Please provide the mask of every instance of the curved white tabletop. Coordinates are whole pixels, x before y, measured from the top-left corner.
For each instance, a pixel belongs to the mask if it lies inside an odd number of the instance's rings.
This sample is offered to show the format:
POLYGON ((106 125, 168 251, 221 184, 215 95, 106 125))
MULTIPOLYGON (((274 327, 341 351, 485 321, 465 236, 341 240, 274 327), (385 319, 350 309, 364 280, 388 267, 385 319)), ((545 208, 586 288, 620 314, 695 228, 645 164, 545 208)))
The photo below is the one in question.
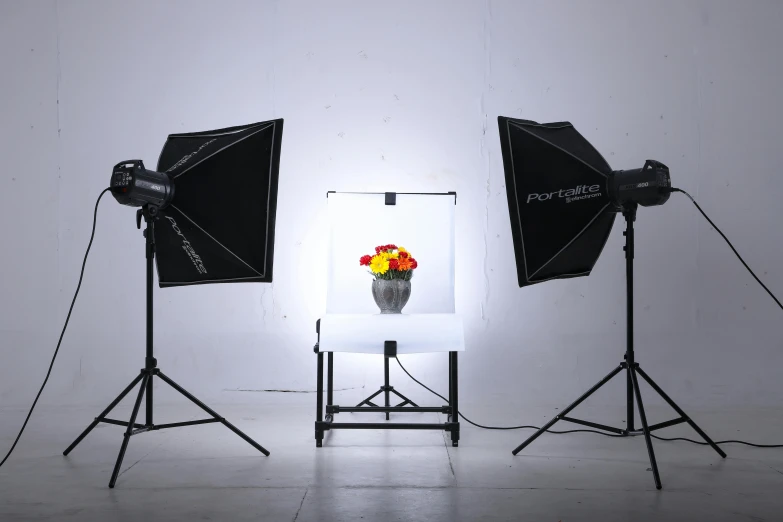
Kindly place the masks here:
POLYGON ((397 341, 397 352, 401 354, 458 351, 465 351, 462 318, 455 314, 327 314, 320 319, 320 331, 319 352, 338 352, 384 354, 384 341, 397 341))

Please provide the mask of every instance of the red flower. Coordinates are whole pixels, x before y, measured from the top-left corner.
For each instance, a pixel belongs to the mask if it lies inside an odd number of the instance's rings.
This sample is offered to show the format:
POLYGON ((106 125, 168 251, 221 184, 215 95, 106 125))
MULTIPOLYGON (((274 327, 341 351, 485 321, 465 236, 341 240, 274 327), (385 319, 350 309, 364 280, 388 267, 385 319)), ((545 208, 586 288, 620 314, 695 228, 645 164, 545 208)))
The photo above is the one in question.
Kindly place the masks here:
POLYGON ((409 257, 409 253, 407 252, 399 252, 399 257, 404 259, 409 257))
POLYGON ((372 258, 370 255, 365 255, 360 258, 360 266, 369 266, 370 263, 372 258))
POLYGON ((397 248, 397 246, 393 244, 388 244, 390 245, 386 245, 386 249, 389 250, 396 250, 397 248))
POLYGON ((417 261, 413 258, 412 257, 410 258, 411 264, 411 269, 416 269, 418 265, 417 261))
POLYGON ((399 261, 396 259, 393 259, 389 260, 389 269, 392 270, 398 270, 399 268, 399 261))
POLYGON ((382 249, 383 251, 383 246, 378 246, 374 248, 376 249, 375 250, 376 254, 380 253, 381 251, 382 249))

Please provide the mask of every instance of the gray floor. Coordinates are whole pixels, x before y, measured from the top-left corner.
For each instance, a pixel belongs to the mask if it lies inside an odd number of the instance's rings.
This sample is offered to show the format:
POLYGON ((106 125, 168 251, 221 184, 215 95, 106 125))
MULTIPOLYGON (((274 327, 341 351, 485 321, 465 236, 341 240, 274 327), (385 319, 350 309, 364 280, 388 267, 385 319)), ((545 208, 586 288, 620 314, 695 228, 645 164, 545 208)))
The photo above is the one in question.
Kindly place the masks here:
MULTIPOLYGON (((242 521, 475 521, 688 521, 783 520, 783 449, 756 449, 727 444, 728 459, 720 459, 711 449, 680 442, 659 442, 655 445, 665 489, 655 491, 643 438, 613 439, 591 434, 544 436, 516 458, 509 453, 530 431, 489 432, 464 425, 460 448, 451 448, 440 432, 343 431, 329 434, 324 448, 314 448, 312 395, 259 397, 254 404, 217 404, 215 408, 273 452, 267 459, 220 425, 204 425, 133 436, 116 489, 106 488, 121 438, 122 427, 101 425, 66 459, 60 453, 98 412, 99 407, 42 408, 34 418, 16 453, 0 472, 0 521, 190 521, 197 520, 242 521)), ((758 441, 783 440, 783 411, 732 411, 690 412, 714 438, 751 438, 758 441)), ((24 415, 21 409, 0 409, 0 447, 5 451, 24 415)), ((159 422, 197 418, 198 412, 189 406, 170 405, 158 409, 159 422)), ((581 407, 581 417, 608 423, 623 410, 581 407)), ((466 404, 464 410, 488 422, 512 416, 466 404)), ((553 411, 528 409, 513 416, 538 423, 553 411)), ((400 420, 436 420, 436 414, 394 416, 400 420)), ((653 423, 671 417, 664 409, 651 408, 653 423)), ((670 428, 666 434, 689 434, 686 427, 670 428)), ((115 417, 122 418, 128 410, 121 407, 115 417)), ((341 414, 342 421, 359 415, 341 414)))

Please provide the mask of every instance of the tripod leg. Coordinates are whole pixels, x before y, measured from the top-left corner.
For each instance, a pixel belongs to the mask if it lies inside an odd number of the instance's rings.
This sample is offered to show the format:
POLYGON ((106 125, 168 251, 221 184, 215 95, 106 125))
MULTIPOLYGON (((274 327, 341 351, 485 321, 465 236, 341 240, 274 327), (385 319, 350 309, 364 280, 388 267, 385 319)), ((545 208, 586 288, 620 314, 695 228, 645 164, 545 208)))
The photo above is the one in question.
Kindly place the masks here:
POLYGON ((616 368, 595 385, 586 392, 574 402, 566 408, 559 414, 552 419, 524 442, 511 452, 516 455, 522 450, 550 428, 559 420, 580 404, 591 395, 605 384, 616 375, 625 367, 625 362, 616 368))
POLYGON ((214 418, 219 420, 225 426, 266 456, 269 456, 269 451, 265 449, 244 433, 199 400, 183 388, 166 376, 161 372, 158 372, 158 376, 173 388, 209 414, 214 418))
POLYGON ((685 413, 641 368, 637 367, 637 371, 658 394, 684 419, 721 457, 725 458, 726 456, 725 452, 714 443, 695 423, 685 413))
POLYGON ((141 383, 139 391, 129 422, 128 426, 124 435, 122 444, 120 450, 109 484, 109 488, 114 488, 121 466, 135 423, 141 405, 142 399, 146 390, 146 385, 150 377, 148 374, 144 374, 141 383))
POLYGON ((153 426, 153 406, 154 408, 153 399, 153 377, 154 376, 150 375, 147 381, 146 396, 146 405, 145 409, 146 413, 146 426, 153 426))
MULTIPOLYGON (((384 355, 384 365, 385 387, 384 391, 385 397, 385 406, 388 407, 390 406, 390 393, 389 389, 390 385, 389 368, 389 358, 384 355)), ((389 411, 385 413, 386 420, 390 419, 389 411)))
POLYGON ((457 448, 460 436, 459 429, 459 417, 458 394, 458 352, 454 351, 455 352, 450 352, 452 375, 453 380, 452 383, 451 397, 452 401, 449 406, 452 408, 452 421, 450 421, 456 425, 451 432, 452 446, 457 448))
POLYGON ((317 401, 317 411, 315 429, 316 447, 322 447, 324 435, 324 430, 319 426, 323 421, 323 414, 324 410, 323 405, 323 352, 317 352, 317 390, 316 395, 317 401))
POLYGON ((418 407, 418 405, 414 402, 402 394, 397 391, 396 389, 392 389, 391 392, 404 401, 405 404, 409 404, 414 407, 418 407))
POLYGON ((333 405, 333 352, 328 352, 327 355, 327 405, 333 405))
POLYGON ((143 374, 141 372, 120 394, 77 438, 62 454, 66 456, 88 435, 103 418, 110 413, 113 409, 143 378, 143 374))
POLYGON ((627 373, 627 391, 626 395, 627 403, 627 422, 626 426, 629 431, 634 431, 634 405, 633 398, 634 390, 633 383, 631 375, 630 367, 629 365, 627 373))
POLYGON ((384 390, 380 389, 358 404, 357 404, 356 408, 361 407, 365 404, 367 404, 371 407, 373 405, 369 403, 384 390))
POLYGON ((629 370, 632 378, 635 393, 638 406, 639 414, 642 424, 643 432, 647 447, 655 484, 657 489, 661 489, 662 487, 661 483, 649 428, 646 418, 636 372, 636 366, 631 366, 629 370))
MULTIPOLYGON (((448 370, 449 374, 449 383, 448 385, 449 389, 448 402, 450 407, 451 407, 453 400, 452 396, 453 384, 452 360, 451 352, 449 352, 449 366, 448 370)), ((447 417, 447 421, 451 421, 453 415, 450 413, 447 417)))

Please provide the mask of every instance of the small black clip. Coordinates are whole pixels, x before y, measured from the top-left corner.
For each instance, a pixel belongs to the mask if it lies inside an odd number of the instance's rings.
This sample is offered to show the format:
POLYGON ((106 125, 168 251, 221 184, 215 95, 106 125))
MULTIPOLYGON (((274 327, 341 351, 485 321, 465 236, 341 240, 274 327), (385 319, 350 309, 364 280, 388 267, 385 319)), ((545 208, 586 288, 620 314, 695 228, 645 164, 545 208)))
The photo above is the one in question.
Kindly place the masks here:
POLYGON ((385 205, 396 205, 396 193, 394 192, 386 192, 385 195, 385 205))
POLYGON ((143 210, 142 209, 138 209, 136 213, 136 217, 137 229, 140 229, 141 227, 141 222, 143 214, 143 210))

